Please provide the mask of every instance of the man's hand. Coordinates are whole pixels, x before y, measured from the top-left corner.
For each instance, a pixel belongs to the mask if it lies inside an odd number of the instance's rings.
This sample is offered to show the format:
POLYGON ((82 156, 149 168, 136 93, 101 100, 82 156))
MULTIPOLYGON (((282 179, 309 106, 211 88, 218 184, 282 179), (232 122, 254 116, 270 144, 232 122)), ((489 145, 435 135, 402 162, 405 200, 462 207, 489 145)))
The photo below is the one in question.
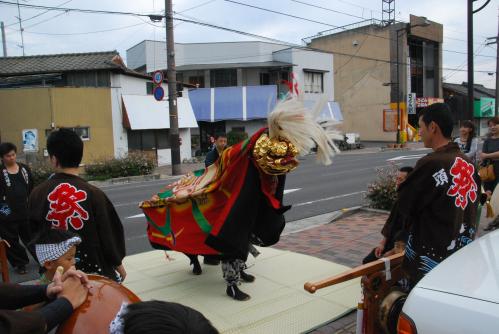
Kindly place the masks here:
POLYGON ((53 299, 63 290, 62 277, 62 270, 61 272, 62 267, 58 267, 53 277, 52 283, 50 283, 47 287, 47 289, 46 294, 49 299, 53 299))
POLYGON ((489 154, 487 153, 481 152, 479 156, 482 161, 488 158, 489 156, 489 154))
POLYGON ((81 279, 74 276, 68 276, 62 283, 62 291, 58 294, 57 298, 66 298, 72 305, 73 309, 77 308, 85 302, 88 294, 88 288, 82 284, 81 279))
POLYGON ((88 288, 92 287, 91 286, 90 282, 87 275, 83 272, 79 270, 76 270, 74 266, 67 271, 62 275, 62 281, 64 281, 69 277, 74 277, 80 280, 81 283, 88 288))
POLYGON ((58 267, 54 275, 52 282, 47 287, 47 291, 46 293, 48 298, 51 299, 55 298, 58 294, 62 292, 63 288, 63 283, 68 277, 72 277, 78 279, 85 287, 90 288, 90 283, 86 274, 81 271, 77 270, 73 267, 72 267, 67 271, 63 274, 63 267, 58 267))
POLYGON ((121 281, 124 281, 126 276, 127 276, 127 273, 123 265, 122 264, 120 265, 115 269, 119 274, 121 277, 121 281))
POLYGON ((374 255, 378 258, 379 258, 383 255, 383 251, 385 247, 386 242, 386 238, 383 238, 381 242, 379 244, 375 249, 374 251, 374 255))

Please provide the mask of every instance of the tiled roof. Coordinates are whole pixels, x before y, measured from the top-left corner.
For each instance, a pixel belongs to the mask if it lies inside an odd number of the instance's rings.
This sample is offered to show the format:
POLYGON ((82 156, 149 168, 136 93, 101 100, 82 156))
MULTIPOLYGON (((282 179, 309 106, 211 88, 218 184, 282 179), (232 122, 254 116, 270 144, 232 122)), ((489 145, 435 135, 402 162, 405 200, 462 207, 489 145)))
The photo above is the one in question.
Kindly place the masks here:
POLYGON ((102 70, 109 70, 123 68, 117 63, 112 61, 114 57, 119 56, 118 51, 107 51, 105 52, 82 53, 43 55, 19 57, 6 57, 0 58, 0 76, 10 76, 34 74, 75 71, 102 70))
MULTIPOLYGON (((460 95, 467 96, 468 94, 467 88, 468 86, 466 82, 461 83, 463 84, 451 83, 445 83, 445 82, 441 85, 443 85, 443 89, 455 92, 455 93, 460 95)), ((482 85, 478 84, 474 84, 474 97, 476 98, 487 97, 494 98, 495 96, 495 90, 493 89, 487 88, 482 85)))

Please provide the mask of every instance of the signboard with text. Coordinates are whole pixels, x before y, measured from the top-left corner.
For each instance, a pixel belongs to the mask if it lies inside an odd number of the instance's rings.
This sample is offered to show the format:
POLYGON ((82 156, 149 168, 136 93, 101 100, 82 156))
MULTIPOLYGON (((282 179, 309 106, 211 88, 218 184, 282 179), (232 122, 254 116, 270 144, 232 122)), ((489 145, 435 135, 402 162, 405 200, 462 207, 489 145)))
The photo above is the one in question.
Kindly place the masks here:
POLYGON ((408 94, 407 95, 407 113, 410 114, 416 114, 416 94, 414 93, 410 93, 408 94))
POLYGON ((481 97, 480 100, 474 101, 474 117, 479 118, 481 118, 494 117, 495 107, 495 99, 493 98, 481 97))
POLYGON ((418 97, 420 98, 416 98, 416 107, 418 108, 422 108, 427 107, 435 103, 443 103, 444 101, 444 99, 442 98, 428 97, 418 97))

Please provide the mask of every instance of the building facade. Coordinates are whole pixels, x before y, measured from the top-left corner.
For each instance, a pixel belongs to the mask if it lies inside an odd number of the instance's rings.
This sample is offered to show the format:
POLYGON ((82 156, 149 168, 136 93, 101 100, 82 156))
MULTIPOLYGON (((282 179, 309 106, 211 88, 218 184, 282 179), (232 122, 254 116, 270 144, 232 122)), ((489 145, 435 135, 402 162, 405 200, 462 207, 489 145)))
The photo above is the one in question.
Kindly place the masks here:
MULTIPOLYGON (((45 145, 48 134, 55 129, 63 127, 74 129, 81 137, 84 143, 83 164, 114 157, 118 158, 134 151, 146 152, 160 164, 169 164, 169 120, 167 103, 155 101, 152 95, 147 94, 151 81, 150 77, 127 69, 116 51, 107 52, 0 58, 0 103, 1 107, 0 120, 0 141, 10 141, 17 145, 20 152, 39 157, 46 156, 45 145), (27 134, 34 137, 34 145, 28 148, 25 144, 27 134)), ((181 155, 182 159, 191 159, 190 128, 198 128, 188 97, 179 100, 179 111, 180 135, 182 140, 181 155)))
MULTIPOLYGON (((305 104, 310 107, 323 98, 326 102, 321 117, 325 119, 341 121, 341 113, 338 105, 334 100, 333 69, 333 55, 327 52, 315 51, 305 48, 290 48, 286 45, 264 42, 252 41, 250 42, 236 42, 175 44, 177 81, 195 85, 195 89, 188 89, 188 95, 199 125, 199 132, 193 136, 193 141, 198 142, 200 150, 205 151, 209 144, 208 137, 219 132, 242 131, 250 135, 266 124, 266 116, 278 100, 288 92, 287 82, 294 80, 302 92, 305 104)), ((127 59, 129 68, 146 73, 166 69, 166 46, 165 42, 145 40, 127 50, 127 59)))
POLYGON ((423 106, 423 101, 442 97, 442 53, 443 25, 411 15, 409 23, 398 23, 386 25, 374 20, 369 20, 331 30, 321 32, 314 36, 304 39, 310 47, 334 53, 334 76, 335 96, 341 107, 344 118, 343 125, 345 132, 358 132, 363 140, 388 141, 395 141, 397 134, 397 114, 400 109, 401 130, 406 130, 407 123, 413 126, 417 124, 416 114, 418 106, 423 106))

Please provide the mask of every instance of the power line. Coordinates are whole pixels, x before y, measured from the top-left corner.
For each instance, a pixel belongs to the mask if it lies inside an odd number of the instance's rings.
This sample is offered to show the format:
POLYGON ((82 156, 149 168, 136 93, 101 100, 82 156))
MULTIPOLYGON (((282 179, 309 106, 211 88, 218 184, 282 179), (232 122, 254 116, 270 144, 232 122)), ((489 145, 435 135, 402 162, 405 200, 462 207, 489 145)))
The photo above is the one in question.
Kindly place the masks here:
MULTIPOLYGON (((28 21, 45 14, 46 13, 50 12, 50 10, 47 10, 43 12, 35 15, 26 19, 23 19, 24 22, 28 21)), ((73 0, 70 0, 66 1, 55 7, 59 7, 64 5, 72 1, 73 0)), ((9 24, 5 25, 5 27, 13 26, 18 24, 18 22, 16 22, 9 24)))
POLYGON ((59 13, 51 17, 41 21, 35 23, 24 28, 24 29, 28 29, 41 24, 56 18, 65 14, 67 14, 67 12, 61 12, 63 13, 59 13))
POLYGON ((331 9, 316 5, 301 1, 295 0, 290 0, 290 1, 298 3, 312 7, 328 11, 345 15, 352 17, 357 18, 364 20, 365 18, 363 17, 348 13, 336 10, 331 9))
MULTIPOLYGON (((20 7, 38 9, 46 10, 65 11, 69 11, 82 13, 93 14, 104 14, 121 15, 136 16, 149 17, 150 15, 154 15, 154 13, 148 14, 142 13, 126 12, 118 11, 96 10, 76 8, 59 7, 49 6, 45 6, 28 4, 24 4, 20 3, 19 5, 20 7)), ((0 4, 3 4, 16 6, 19 4, 13 2, 5 1, 0 0, 0 4)))
MULTIPOLYGON (((286 16, 301 20, 319 24, 345 30, 348 30, 343 27, 333 25, 328 23, 310 19, 278 11, 265 8, 244 3, 233 0, 223 0, 226 2, 233 3, 239 5, 248 7, 264 11, 274 13, 280 15, 286 16)), ((359 31, 359 33, 387 40, 398 42, 396 39, 388 37, 382 36, 377 35, 359 31)), ((467 54, 467 53, 459 51, 444 49, 442 49, 443 52, 447 52, 459 54, 467 54)), ((496 58, 495 56, 481 55, 476 55, 478 56, 485 57, 496 58)), ((303 3, 295 0, 290 0, 297 2, 303 3)), ((325 9, 322 7, 319 8, 325 9)), ((408 43, 409 45, 412 43, 408 43)))
POLYGON ((127 29, 133 27, 140 26, 138 25, 142 25, 145 23, 140 23, 136 24, 120 27, 101 30, 93 31, 82 32, 70 33, 49 33, 43 32, 25 31, 26 33, 38 35, 59 36, 70 36, 85 35, 92 34, 101 33, 120 30, 127 29))
MULTIPOLYGON (((323 50, 316 49, 292 43, 286 42, 281 40, 260 35, 242 31, 235 29, 224 27, 209 23, 189 19, 185 19, 174 17, 174 20, 203 26, 226 31, 260 39, 305 50, 324 52, 323 50)), ((20 6, 30 8, 45 9, 61 11, 70 11, 94 14, 101 14, 124 15, 134 16, 149 17, 148 14, 129 12, 95 10, 72 8, 64 8, 44 6, 24 4, 19 4, 20 6)), ((338 55, 350 57, 393 64, 408 65, 408 63, 375 58, 339 52, 327 52, 338 55)), ((0 0, 0 4, 18 5, 15 3, 0 0)), ((475 72, 480 73, 484 73, 495 72, 493 71, 488 71, 480 70, 475 72)), ((442 67, 441 70, 459 70, 454 68, 446 68, 442 67)), ((89 33, 98 33, 96 32, 86 32, 89 33)), ((118 29, 122 29, 126 27, 121 27, 118 29)), ((174 14, 179 15, 175 11, 174 14)), ((186 15, 180 14, 182 16, 186 15)), ((105 31, 111 30, 109 29, 105 31)))

